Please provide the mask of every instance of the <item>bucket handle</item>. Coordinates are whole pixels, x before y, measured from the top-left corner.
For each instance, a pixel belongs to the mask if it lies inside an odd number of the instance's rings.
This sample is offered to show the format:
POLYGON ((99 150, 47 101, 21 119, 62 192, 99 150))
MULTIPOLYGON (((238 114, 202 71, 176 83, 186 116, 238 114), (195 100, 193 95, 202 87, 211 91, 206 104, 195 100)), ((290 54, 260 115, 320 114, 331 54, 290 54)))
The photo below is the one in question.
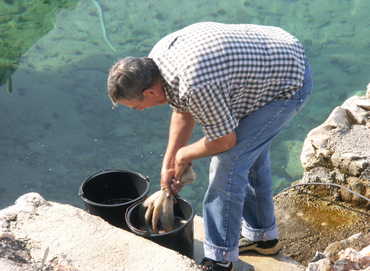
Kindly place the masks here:
POLYGON ((81 197, 83 196, 83 193, 81 185, 78 192, 78 196, 81 197))

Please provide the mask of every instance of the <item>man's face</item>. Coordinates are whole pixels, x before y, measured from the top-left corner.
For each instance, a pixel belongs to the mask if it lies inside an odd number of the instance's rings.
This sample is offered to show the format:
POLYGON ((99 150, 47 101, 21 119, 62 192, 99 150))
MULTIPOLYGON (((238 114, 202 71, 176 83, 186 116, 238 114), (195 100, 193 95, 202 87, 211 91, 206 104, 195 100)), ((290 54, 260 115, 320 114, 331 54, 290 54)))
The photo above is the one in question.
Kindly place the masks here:
POLYGON ((116 102, 119 104, 136 110, 144 110, 144 109, 152 107, 156 105, 153 100, 148 97, 146 97, 144 96, 143 100, 131 99, 129 100, 125 99, 121 99, 116 102))
POLYGON ((128 99, 121 99, 117 101, 118 104, 137 110, 142 110, 167 103, 167 100, 165 95, 162 89, 148 89, 143 92, 143 100, 135 99, 126 100, 128 99))

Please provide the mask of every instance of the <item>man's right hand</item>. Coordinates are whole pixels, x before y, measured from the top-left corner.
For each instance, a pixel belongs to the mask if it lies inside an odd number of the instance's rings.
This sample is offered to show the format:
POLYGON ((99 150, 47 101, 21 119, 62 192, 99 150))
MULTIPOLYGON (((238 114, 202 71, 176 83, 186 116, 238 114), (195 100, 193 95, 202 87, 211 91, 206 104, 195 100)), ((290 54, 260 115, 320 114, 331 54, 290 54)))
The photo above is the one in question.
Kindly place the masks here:
POLYGON ((170 129, 169 134, 169 138, 165 155, 163 160, 161 174, 161 180, 160 182, 161 188, 166 188, 174 194, 176 194, 182 188, 177 188, 177 183, 175 180, 175 160, 176 154, 180 148, 184 146, 189 142, 195 122, 190 113, 186 112, 181 112, 173 111, 171 118, 170 129))
MULTIPOLYGON (((161 172, 161 178, 160 183, 161 189, 165 189, 163 190, 172 192, 173 195, 177 194, 177 192, 176 191, 172 191, 171 186, 172 183, 174 179, 175 173, 175 169, 163 169, 161 172)), ((167 198, 168 197, 171 195, 167 194, 167 198)))

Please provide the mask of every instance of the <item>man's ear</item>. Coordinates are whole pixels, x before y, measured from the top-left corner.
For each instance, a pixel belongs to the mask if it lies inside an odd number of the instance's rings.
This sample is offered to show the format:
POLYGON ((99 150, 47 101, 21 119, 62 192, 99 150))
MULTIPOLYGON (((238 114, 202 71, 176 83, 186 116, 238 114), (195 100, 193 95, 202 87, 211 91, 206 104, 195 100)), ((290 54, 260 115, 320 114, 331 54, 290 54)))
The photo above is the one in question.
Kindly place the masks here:
POLYGON ((149 89, 145 89, 143 92, 143 95, 146 97, 151 97, 158 96, 158 94, 156 90, 157 89, 151 88, 147 88, 149 89))
POLYGON ((149 89, 145 89, 143 92, 143 96, 147 97, 152 96, 152 95, 151 91, 152 93, 151 89, 147 88, 149 89))

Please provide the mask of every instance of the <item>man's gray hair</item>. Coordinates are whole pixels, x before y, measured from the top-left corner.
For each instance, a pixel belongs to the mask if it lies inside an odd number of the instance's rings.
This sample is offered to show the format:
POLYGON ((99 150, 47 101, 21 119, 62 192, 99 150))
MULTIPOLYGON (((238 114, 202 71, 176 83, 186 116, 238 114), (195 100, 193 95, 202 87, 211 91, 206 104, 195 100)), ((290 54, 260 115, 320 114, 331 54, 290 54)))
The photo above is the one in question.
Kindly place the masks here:
POLYGON ((127 57, 120 60, 111 67, 107 81, 107 89, 108 95, 114 105, 116 105, 119 99, 124 99, 129 100, 136 99, 143 100, 143 91, 151 86, 158 81, 161 77, 158 67, 152 59, 147 57, 127 57))

